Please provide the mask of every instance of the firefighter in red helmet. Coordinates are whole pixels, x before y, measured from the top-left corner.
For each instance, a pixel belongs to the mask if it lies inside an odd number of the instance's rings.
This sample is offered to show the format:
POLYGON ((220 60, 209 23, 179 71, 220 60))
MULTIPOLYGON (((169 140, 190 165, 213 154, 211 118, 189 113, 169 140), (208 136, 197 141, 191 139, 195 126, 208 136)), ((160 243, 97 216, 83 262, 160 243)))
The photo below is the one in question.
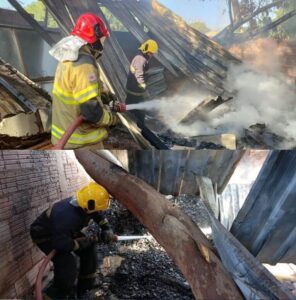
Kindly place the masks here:
POLYGON ((79 17, 71 34, 62 40, 50 50, 50 54, 59 61, 55 77, 53 89, 52 136, 52 142, 55 146, 69 126, 78 116, 83 115, 84 122, 74 132, 66 144, 65 149, 86 148, 103 149, 103 140, 107 138, 107 127, 118 124, 119 120, 116 113, 112 112, 102 103, 101 98, 102 89, 97 61, 96 61, 103 53, 105 40, 109 37, 109 32, 103 20, 94 14, 90 13, 85 13, 79 17))

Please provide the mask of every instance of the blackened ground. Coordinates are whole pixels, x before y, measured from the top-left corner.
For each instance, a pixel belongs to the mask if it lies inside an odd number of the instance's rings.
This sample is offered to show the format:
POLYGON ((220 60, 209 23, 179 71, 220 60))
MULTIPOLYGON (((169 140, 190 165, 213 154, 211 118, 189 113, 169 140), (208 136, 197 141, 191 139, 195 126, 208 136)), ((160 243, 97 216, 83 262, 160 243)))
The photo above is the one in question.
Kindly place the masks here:
MULTIPOLYGON (((100 267, 98 271, 98 288, 92 292, 91 298, 102 299, 183 299, 194 299, 190 287, 178 269, 160 245, 153 239, 151 240, 140 240, 132 242, 119 242, 108 245, 98 245, 98 256, 100 267)), ((148 234, 147 230, 124 208, 114 200, 112 206, 108 214, 108 218, 116 234, 121 235, 139 235, 148 234)))

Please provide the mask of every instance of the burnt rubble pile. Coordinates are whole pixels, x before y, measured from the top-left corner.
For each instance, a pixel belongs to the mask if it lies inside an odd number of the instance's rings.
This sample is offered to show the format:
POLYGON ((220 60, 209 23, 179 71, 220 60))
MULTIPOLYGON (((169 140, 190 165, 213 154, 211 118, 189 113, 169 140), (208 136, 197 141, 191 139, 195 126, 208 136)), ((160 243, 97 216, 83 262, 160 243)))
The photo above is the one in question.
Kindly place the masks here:
MULTIPOLYGON (((90 297, 98 299, 194 299, 190 287, 183 276, 161 246, 153 239, 151 240, 142 240, 126 242, 119 242, 108 245, 98 245, 98 251, 99 267, 97 280, 98 288, 91 293, 90 297)), ((148 234, 145 228, 134 218, 132 214, 118 203, 114 201, 108 217, 116 234, 121 235, 144 235, 148 234)))

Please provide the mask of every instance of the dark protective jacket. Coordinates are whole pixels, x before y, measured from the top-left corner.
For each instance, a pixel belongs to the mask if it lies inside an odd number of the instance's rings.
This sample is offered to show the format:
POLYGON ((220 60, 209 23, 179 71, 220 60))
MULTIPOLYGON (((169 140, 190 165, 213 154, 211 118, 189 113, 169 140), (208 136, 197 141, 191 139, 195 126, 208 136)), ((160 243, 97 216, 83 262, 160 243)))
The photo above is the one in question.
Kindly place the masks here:
POLYGON ((92 218, 103 230, 111 228, 103 212, 101 212, 90 214, 85 213, 82 208, 74 206, 69 202, 74 198, 71 197, 56 203, 41 214, 32 224, 30 230, 32 239, 37 243, 41 243, 45 241, 51 240, 53 248, 59 252, 70 252, 74 249, 75 245, 74 239, 82 236, 81 230, 88 225, 89 222, 92 218))
POLYGON ((149 68, 149 57, 141 52, 139 54, 135 56, 131 63, 126 86, 126 92, 136 96, 141 96, 145 94, 147 81, 146 74, 149 68))

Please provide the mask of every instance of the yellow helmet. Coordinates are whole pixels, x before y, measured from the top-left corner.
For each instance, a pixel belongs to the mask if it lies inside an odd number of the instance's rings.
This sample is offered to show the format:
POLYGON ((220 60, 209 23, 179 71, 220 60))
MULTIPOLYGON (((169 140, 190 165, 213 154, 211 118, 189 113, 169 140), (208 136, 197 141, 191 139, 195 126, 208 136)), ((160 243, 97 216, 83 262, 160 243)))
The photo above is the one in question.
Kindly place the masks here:
POLYGON ((77 202, 80 207, 88 213, 91 213, 100 211, 108 209, 109 205, 109 194, 106 189, 102 186, 96 183, 93 182, 79 190, 76 194, 77 198, 77 202))
POLYGON ((158 52, 158 45, 156 41, 151 39, 149 40, 148 40, 141 45, 139 49, 140 50, 145 54, 149 52, 155 54, 158 52))

